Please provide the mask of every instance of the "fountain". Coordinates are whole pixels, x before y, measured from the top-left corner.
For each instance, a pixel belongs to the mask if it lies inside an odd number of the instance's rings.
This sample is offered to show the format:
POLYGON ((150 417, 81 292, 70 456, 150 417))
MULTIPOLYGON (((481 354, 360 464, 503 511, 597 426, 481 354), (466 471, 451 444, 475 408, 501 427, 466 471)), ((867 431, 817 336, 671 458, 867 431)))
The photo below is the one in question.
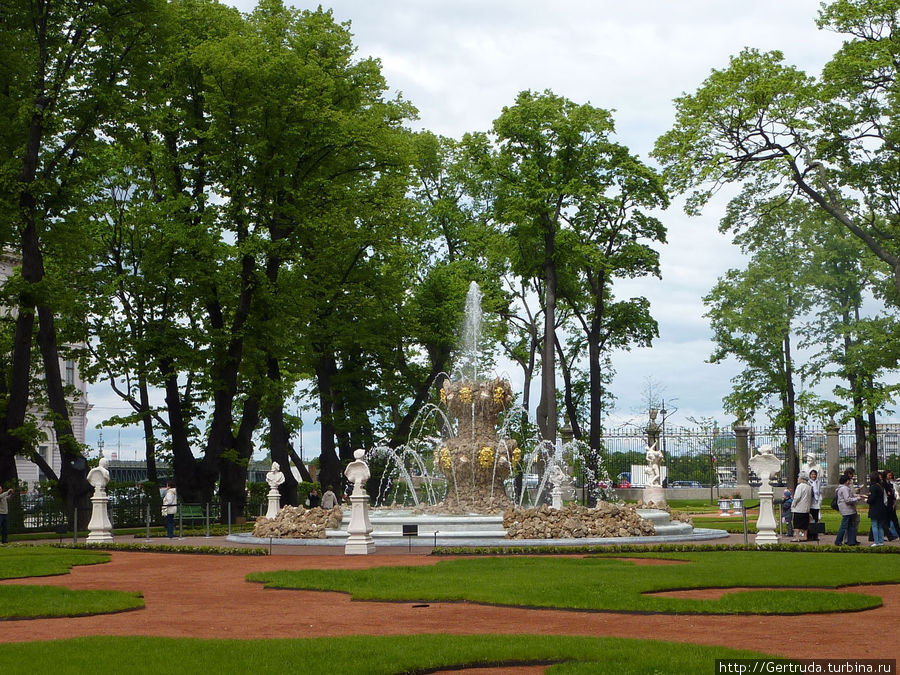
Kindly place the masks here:
MULTIPOLYGON (((584 479, 593 499, 603 506, 599 511, 580 507, 570 512, 562 509, 562 486, 570 484, 564 456, 587 456, 588 452, 582 441, 554 444, 536 437, 522 449, 507 428, 523 411, 514 409, 511 382, 499 377, 483 377, 479 363, 482 319, 481 290, 473 281, 467 295, 461 347, 452 377, 444 373, 439 391, 441 405, 426 404, 416 418, 409 443, 395 447, 384 441, 365 454, 369 467, 380 467, 377 489, 369 488, 379 506, 371 511, 372 535, 380 545, 428 544, 496 545, 507 541, 508 524, 522 531, 519 515, 527 519, 542 518, 550 511, 554 519, 566 520, 567 514, 590 519, 601 513, 626 515, 633 520, 648 520, 654 523, 629 530, 631 543, 717 537, 728 533, 708 530, 705 536, 684 523, 670 523, 665 511, 640 511, 635 514, 633 508, 609 503, 617 501, 613 492, 586 469, 584 479), (536 476, 535 485, 526 482, 517 497, 513 488, 515 470, 527 477, 536 476), (554 509, 542 503, 547 493, 548 481, 555 486, 554 509), (521 510, 527 498, 540 509, 521 510)), ((534 543, 562 544, 573 543, 583 544, 621 541, 625 529, 607 526, 598 529, 589 523, 570 538, 533 538, 534 543)), ((347 536, 345 526, 340 530, 328 530, 325 542, 343 545, 347 536)), ((529 531, 541 531, 543 523, 527 525, 529 531)), ((310 543, 324 543, 321 538, 310 543)))

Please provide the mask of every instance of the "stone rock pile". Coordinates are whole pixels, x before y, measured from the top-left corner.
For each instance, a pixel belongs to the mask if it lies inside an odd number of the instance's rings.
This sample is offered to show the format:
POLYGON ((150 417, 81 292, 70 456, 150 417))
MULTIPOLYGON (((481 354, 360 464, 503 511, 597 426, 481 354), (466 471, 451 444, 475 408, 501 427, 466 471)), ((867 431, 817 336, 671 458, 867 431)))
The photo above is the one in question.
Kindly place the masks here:
POLYGON ((277 538, 322 539, 326 538, 326 529, 339 529, 343 513, 339 506, 329 510, 318 507, 310 509, 288 506, 282 508, 274 519, 268 519, 264 517, 257 518, 252 536, 264 538, 270 537, 277 538))
POLYGON ((639 516, 633 505, 606 502, 600 501, 594 509, 572 504, 561 510, 553 509, 546 505, 529 509, 510 508, 504 512, 503 525, 507 532, 507 538, 516 539, 542 539, 565 538, 652 536, 656 531, 653 525, 639 516))

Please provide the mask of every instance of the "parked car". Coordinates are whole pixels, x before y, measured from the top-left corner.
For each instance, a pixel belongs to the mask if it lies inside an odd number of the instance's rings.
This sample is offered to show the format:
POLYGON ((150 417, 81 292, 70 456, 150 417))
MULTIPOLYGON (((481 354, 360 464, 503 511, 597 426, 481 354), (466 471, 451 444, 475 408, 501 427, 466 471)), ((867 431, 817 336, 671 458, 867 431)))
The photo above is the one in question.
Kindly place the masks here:
POLYGON ((676 488, 702 488, 702 484, 697 481, 673 481, 669 487, 676 488))

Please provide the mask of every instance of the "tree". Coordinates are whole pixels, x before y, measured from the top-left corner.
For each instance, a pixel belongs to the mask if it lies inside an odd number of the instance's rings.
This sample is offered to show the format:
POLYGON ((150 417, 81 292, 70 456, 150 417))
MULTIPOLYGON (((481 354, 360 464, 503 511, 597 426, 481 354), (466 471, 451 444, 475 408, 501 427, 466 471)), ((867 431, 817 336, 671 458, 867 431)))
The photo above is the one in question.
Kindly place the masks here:
POLYGON ((541 363, 541 399, 538 405, 538 425, 544 439, 555 443, 557 432, 556 373, 556 309, 558 298, 560 249, 557 239, 567 220, 574 217, 584 190, 590 190, 600 172, 613 125, 609 112, 587 105, 578 105, 549 91, 539 94, 525 90, 517 96, 515 104, 504 109, 493 125, 493 134, 498 145, 490 175, 494 219, 507 233, 512 243, 512 269, 517 275, 540 281, 543 289, 544 330, 541 363))
MULTIPOLYGON (((3 46, 0 104, 3 120, 0 142, 3 151, 0 237, 4 245, 12 245, 21 259, 21 283, 16 305, 17 322, 4 416, 0 424, 0 481, 9 477, 10 457, 24 450, 21 431, 29 402, 28 381, 30 376, 32 340, 36 340, 42 359, 48 406, 62 457, 59 489, 68 506, 85 504, 90 489, 85 480, 87 466, 72 432, 59 365, 58 317, 66 302, 55 293, 63 284, 54 282, 49 254, 63 249, 71 265, 78 259, 78 247, 67 248, 63 241, 77 242, 75 209, 90 199, 88 188, 94 176, 93 152, 104 143, 101 131, 104 121, 114 116, 129 89, 130 80, 144 61, 142 51, 152 33, 152 19, 160 2, 109 0, 94 2, 4 3, 0 7, 0 42, 3 46)), ((56 475, 37 455, 32 455, 47 476, 56 475)))
POLYGON ((575 201, 576 208, 569 222, 570 227, 560 234, 560 242, 568 253, 561 291, 583 332, 588 351, 590 415, 590 447, 595 450, 601 446, 605 358, 614 349, 628 349, 631 345, 649 346, 653 338, 658 336, 658 327, 649 310, 649 303, 643 296, 616 302, 612 289, 615 280, 649 275, 660 276, 658 252, 651 247, 654 242, 664 243, 666 234, 663 224, 644 210, 669 205, 659 176, 620 145, 608 142, 596 158, 597 164, 575 201))
POLYGON ((889 337, 896 334, 895 319, 889 316, 864 316, 864 301, 874 284, 873 266, 870 255, 860 241, 834 222, 821 223, 823 216, 811 212, 802 236, 811 248, 812 256, 808 280, 815 290, 816 314, 804 323, 799 333, 805 338, 801 346, 815 350, 804 370, 813 383, 828 377, 838 377, 847 384, 834 386, 834 393, 841 399, 849 402, 849 406, 829 405, 828 414, 834 414, 843 406, 846 411, 843 421, 849 418, 853 420, 856 440, 857 463, 863 473, 867 464, 866 451, 869 445, 868 466, 878 469, 877 445, 874 441, 876 436, 875 413, 893 399, 898 387, 878 384, 883 372, 896 366, 899 346, 889 337))
POLYGON ((895 36, 900 1, 839 0, 823 5, 818 18, 819 26, 844 34, 848 38, 826 66, 819 80, 783 63, 783 54, 745 49, 723 70, 714 70, 696 93, 677 98, 675 127, 658 139, 654 154, 665 165, 667 177, 678 191, 692 191, 687 210, 696 213, 718 188, 730 182, 744 187, 744 198, 766 201, 776 195, 808 201, 861 240, 892 275, 895 297, 900 290, 900 249, 896 240, 900 211, 900 178, 894 168, 898 160, 898 105, 895 93, 900 62, 900 43, 895 36))
POLYGON ((743 363, 745 369, 733 380, 735 387, 724 401, 725 409, 741 420, 750 419, 759 408, 773 400, 770 411, 774 424, 785 429, 787 440, 787 476, 790 483, 795 483, 799 467, 796 449, 796 408, 794 338, 798 319, 809 306, 808 286, 802 277, 808 269, 808 254, 794 233, 797 225, 796 211, 804 209, 802 204, 788 205, 745 213, 733 207, 722 224, 723 229, 734 227, 738 219, 751 219, 755 225, 736 239, 752 256, 745 269, 728 271, 705 298, 716 347, 709 361, 719 362, 731 355, 743 363))

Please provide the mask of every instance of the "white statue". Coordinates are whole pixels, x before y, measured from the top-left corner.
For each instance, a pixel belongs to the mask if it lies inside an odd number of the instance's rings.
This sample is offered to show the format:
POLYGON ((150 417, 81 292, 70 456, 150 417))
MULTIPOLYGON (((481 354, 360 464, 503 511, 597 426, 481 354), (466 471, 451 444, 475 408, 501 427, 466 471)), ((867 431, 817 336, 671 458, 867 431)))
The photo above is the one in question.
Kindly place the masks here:
POLYGON ((651 446, 646 446, 647 476, 646 484, 649 486, 661 486, 660 469, 660 464, 663 459, 663 455, 657 448, 657 444, 656 442, 651 446))
POLYGON ((109 461, 106 457, 100 457, 99 465, 88 472, 87 480, 94 488, 94 493, 91 498, 92 506, 92 515, 88 526, 89 534, 87 538, 88 542, 113 542, 112 525, 108 512, 108 497, 105 489, 110 479, 110 474, 108 469, 109 461))
POLYGON ((373 530, 369 516, 369 510, 368 497, 365 492, 364 485, 371 475, 367 464, 364 460, 365 451, 357 448, 354 452, 355 460, 349 463, 344 472, 347 479, 353 483, 353 491, 350 497, 351 503, 351 517, 347 529, 348 537, 345 546, 345 554, 349 555, 362 554, 372 554, 375 550, 375 544, 371 534, 373 530))
POLYGON ((759 448, 757 452, 749 461, 749 466, 759 478, 761 482, 758 493, 760 498, 759 515, 757 521, 757 534, 755 540, 758 546, 774 544, 778 542, 778 537, 775 531, 776 522, 774 517, 773 500, 773 491, 770 482, 771 477, 781 470, 781 461, 772 451, 771 445, 764 445, 759 448))
POLYGON ((772 476, 781 470, 781 460, 772 452, 772 446, 767 444, 759 447, 756 454, 749 460, 750 466, 759 478, 761 482, 760 490, 771 489, 769 485, 772 476))
POLYGON ((87 479, 91 486, 94 487, 95 495, 105 495, 105 489, 110 479, 110 474, 108 469, 109 461, 105 456, 100 458, 98 466, 90 470, 87 475, 87 479))
POLYGON ((273 461, 271 469, 266 475, 266 481, 269 486, 269 491, 267 496, 268 502, 268 509, 265 517, 268 519, 276 519, 280 508, 280 494, 279 487, 285 480, 284 476, 280 469, 280 465, 273 461))
POLYGON ((369 468, 367 464, 363 459, 365 452, 363 449, 357 449, 354 453, 355 460, 347 465, 345 471, 345 475, 353 484, 353 495, 359 495, 364 493, 364 484, 371 476, 369 468))
POLYGON ((284 476, 280 469, 278 462, 273 462, 271 469, 266 475, 266 481, 270 488, 276 488, 286 481, 284 476))
POLYGON ((556 488, 562 488, 565 483, 569 480, 569 476, 565 472, 558 464, 554 464, 550 470, 548 478, 549 482, 556 488))
MULTIPOLYGON (((813 451, 807 451, 805 463, 801 466, 800 471, 804 472, 808 475, 811 471, 815 470, 818 476, 822 474, 816 455, 813 451)), ((801 445, 800 450, 802 455, 802 447, 801 445)))

